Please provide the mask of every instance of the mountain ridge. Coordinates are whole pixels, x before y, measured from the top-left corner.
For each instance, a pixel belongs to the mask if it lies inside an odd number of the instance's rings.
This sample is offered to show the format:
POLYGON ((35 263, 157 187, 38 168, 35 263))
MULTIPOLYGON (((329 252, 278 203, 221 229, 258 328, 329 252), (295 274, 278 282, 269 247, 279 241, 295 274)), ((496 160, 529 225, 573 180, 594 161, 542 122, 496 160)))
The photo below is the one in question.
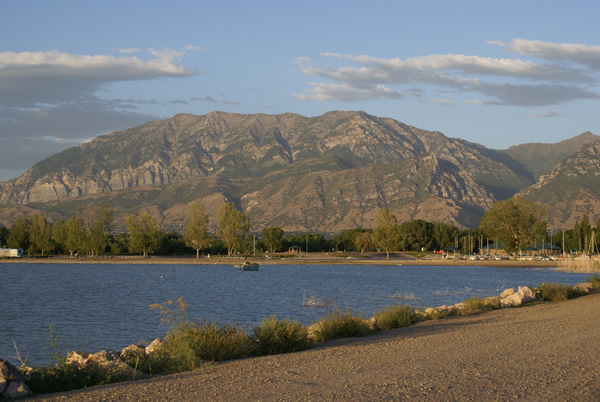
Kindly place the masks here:
MULTIPOLYGON (((46 211, 58 219, 81 211, 84 199, 91 203, 109 199, 117 206, 116 219, 120 223, 127 214, 145 209, 151 211, 162 225, 176 227, 185 221, 187 208, 194 200, 201 200, 216 209, 219 203, 231 201, 251 215, 254 229, 272 225, 282 226, 285 230, 330 232, 353 226, 370 227, 379 208, 391 208, 401 220, 418 219, 447 222, 462 227, 475 227, 486 209, 495 201, 505 199, 534 184, 535 175, 546 171, 533 171, 526 157, 513 158, 510 154, 460 139, 449 138, 437 131, 426 131, 389 118, 373 116, 361 111, 332 111, 320 116, 306 117, 292 113, 275 115, 259 114, 247 115, 215 111, 206 115, 178 114, 169 119, 154 121, 99 137, 90 142, 66 150, 37 163, 19 178, 0 183, 0 223, 10 224, 16 204, 23 211, 46 211), (137 192, 146 199, 137 204, 131 202, 137 192), (183 183, 196 190, 185 191, 183 183)), ((567 144, 591 139, 591 133, 585 133, 567 144)), ((544 151, 553 161, 560 157, 558 150, 544 151)), ((518 155, 527 155, 527 148, 515 148, 518 155)))

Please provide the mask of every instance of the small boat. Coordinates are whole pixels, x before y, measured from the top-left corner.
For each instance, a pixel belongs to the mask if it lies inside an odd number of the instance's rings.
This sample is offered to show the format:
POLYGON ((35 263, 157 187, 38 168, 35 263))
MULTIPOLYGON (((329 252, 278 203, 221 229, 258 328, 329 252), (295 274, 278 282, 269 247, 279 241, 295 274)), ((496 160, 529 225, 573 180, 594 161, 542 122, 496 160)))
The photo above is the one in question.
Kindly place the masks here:
POLYGON ((236 264, 233 266, 237 269, 241 269, 243 271, 258 271, 260 266, 258 263, 250 262, 246 262, 242 264, 236 264))

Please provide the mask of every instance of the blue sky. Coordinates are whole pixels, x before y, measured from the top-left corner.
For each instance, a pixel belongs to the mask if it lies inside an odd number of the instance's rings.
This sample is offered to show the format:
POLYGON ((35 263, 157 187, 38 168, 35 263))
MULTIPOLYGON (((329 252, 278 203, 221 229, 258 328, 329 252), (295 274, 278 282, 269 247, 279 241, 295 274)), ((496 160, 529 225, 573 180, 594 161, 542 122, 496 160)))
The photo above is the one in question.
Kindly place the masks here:
POLYGON ((418 1, 231 1, 209 2, 187 1, 50 1, 0 1, 0 169, 0 181, 16 177, 40 159, 98 136, 180 113, 206 114, 216 110, 238 113, 295 113, 313 117, 332 110, 360 110, 498 149, 529 142, 555 143, 587 131, 600 134, 599 106, 600 54, 600 3, 593 1, 418 1))

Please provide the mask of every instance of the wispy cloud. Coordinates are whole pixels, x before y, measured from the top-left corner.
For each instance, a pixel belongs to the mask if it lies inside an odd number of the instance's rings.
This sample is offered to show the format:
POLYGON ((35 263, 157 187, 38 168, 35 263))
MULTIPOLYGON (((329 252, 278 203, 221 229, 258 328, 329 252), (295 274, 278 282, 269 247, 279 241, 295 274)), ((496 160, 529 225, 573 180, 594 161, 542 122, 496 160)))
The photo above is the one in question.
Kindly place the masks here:
POLYGON ((439 105, 444 106, 452 106, 453 104, 454 103, 450 100, 448 99, 432 98, 434 99, 429 99, 427 102, 431 104, 439 105))
POLYGON ((298 99, 312 101, 354 101, 374 99, 401 99, 407 96, 406 86, 416 87, 422 92, 435 89, 465 94, 471 100, 474 94, 479 94, 477 102, 465 100, 465 102, 493 105, 536 106, 552 105, 581 99, 595 99, 599 97, 595 87, 598 82, 598 70, 600 66, 600 46, 561 44, 515 39, 508 45, 495 40, 487 43, 502 47, 505 52, 521 54, 527 58, 499 58, 457 54, 436 54, 404 59, 398 58, 378 58, 366 55, 356 55, 327 52, 320 55, 330 61, 326 66, 316 66, 314 61, 302 56, 295 61, 303 73, 318 79, 307 83, 309 87, 302 93, 293 95, 298 99))
POLYGON ((542 110, 534 113, 522 115, 516 115, 515 118, 520 119, 521 119, 525 118, 530 119, 551 118, 560 116, 560 114, 554 111, 550 110, 542 110))

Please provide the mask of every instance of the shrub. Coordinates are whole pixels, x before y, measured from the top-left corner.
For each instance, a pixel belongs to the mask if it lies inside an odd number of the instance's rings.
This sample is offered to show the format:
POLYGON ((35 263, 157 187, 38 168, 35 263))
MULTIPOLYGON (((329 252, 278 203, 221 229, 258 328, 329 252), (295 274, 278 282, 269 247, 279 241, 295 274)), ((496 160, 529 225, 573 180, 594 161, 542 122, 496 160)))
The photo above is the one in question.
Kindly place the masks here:
POLYGON ((293 352, 307 349, 312 345, 306 329, 296 321, 288 319, 278 320, 275 315, 271 317, 263 319, 260 325, 253 328, 254 335, 258 342, 253 352, 257 355, 268 355, 293 352))
POLYGON ((589 279, 589 282, 591 282, 594 290, 596 291, 600 291, 600 277, 599 275, 595 275, 589 279))
POLYGON ((558 284, 553 284, 543 283, 536 288, 536 292, 540 294, 541 298, 545 301, 563 301, 584 295, 582 292, 575 289, 572 285, 558 284))
POLYGON ((361 316, 353 316, 352 312, 348 308, 344 314, 337 308, 336 308, 331 312, 318 323, 314 333, 315 341, 318 342, 322 342, 330 340, 351 337, 358 337, 365 336, 373 332, 373 331, 367 322, 361 316))
POLYGON ((104 368, 98 364, 88 364, 85 368, 81 368, 75 363, 65 363, 54 366, 44 366, 33 369, 28 372, 22 372, 26 383, 33 393, 48 393, 61 392, 84 388, 92 386, 117 382, 126 380, 122 376, 116 375, 116 370, 104 368))
POLYGON ((188 329, 189 335, 192 339, 192 344, 197 357, 205 361, 220 361, 234 359, 246 356, 253 350, 254 343, 250 336, 244 331, 234 325, 227 324, 219 328, 216 323, 207 321, 195 324, 188 329))
POLYGON ((489 299, 485 299, 478 297, 473 297, 465 300, 464 305, 461 309, 458 310, 458 314, 463 316, 467 315, 471 315, 479 313, 493 310, 498 309, 501 307, 499 300, 489 299))
POLYGON ((407 306, 395 304, 375 313, 374 316, 378 329, 383 330, 406 327, 410 325, 416 321, 416 315, 413 309, 407 306))
POLYGON ((247 333, 235 326, 227 324, 219 328, 217 324, 207 321, 200 321, 196 323, 192 323, 187 320, 187 306, 182 297, 174 301, 168 300, 164 305, 158 304, 151 305, 150 309, 158 309, 161 319, 161 323, 169 324, 169 329, 162 343, 152 356, 136 361, 142 371, 149 373, 172 373, 192 370, 203 367, 215 361, 220 361, 244 357, 251 353, 254 346, 254 342, 247 333), (175 308, 170 307, 175 304, 175 308))

